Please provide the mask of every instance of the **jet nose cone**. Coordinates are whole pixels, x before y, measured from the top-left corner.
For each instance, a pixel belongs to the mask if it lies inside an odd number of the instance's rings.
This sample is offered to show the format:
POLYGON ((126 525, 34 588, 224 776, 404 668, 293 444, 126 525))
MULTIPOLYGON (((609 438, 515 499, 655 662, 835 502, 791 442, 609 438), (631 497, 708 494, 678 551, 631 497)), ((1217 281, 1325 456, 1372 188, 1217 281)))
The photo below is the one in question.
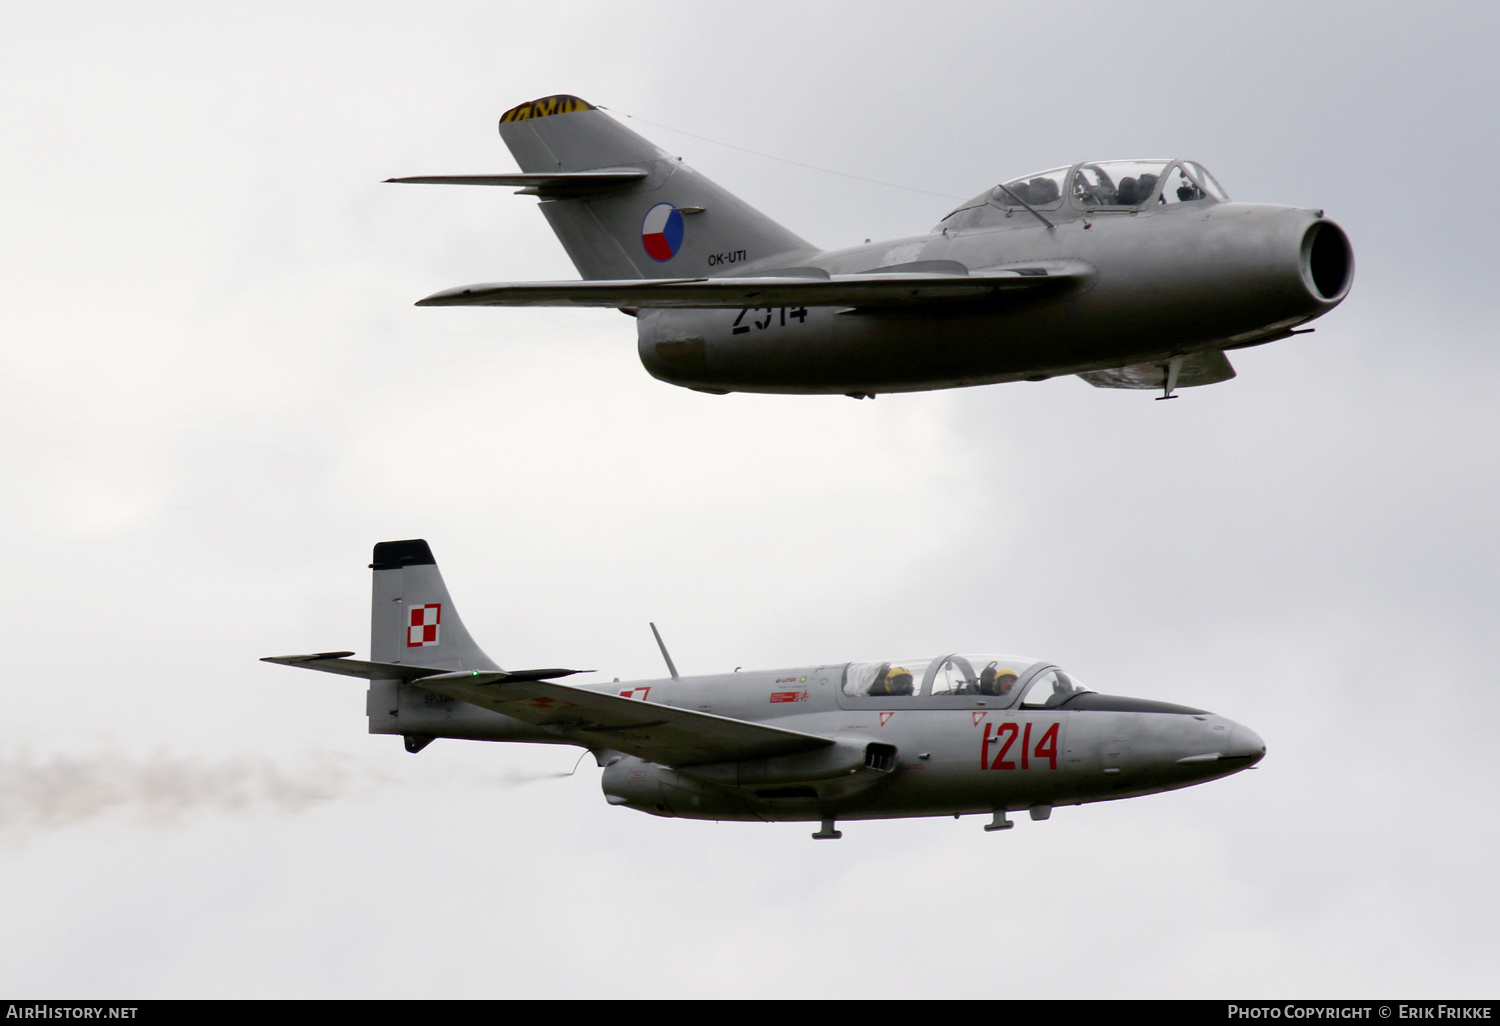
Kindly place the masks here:
POLYGON ((1256 765, 1266 754, 1266 745, 1259 735, 1247 727, 1236 724, 1232 730, 1223 758, 1227 759, 1244 760, 1246 765, 1256 765))

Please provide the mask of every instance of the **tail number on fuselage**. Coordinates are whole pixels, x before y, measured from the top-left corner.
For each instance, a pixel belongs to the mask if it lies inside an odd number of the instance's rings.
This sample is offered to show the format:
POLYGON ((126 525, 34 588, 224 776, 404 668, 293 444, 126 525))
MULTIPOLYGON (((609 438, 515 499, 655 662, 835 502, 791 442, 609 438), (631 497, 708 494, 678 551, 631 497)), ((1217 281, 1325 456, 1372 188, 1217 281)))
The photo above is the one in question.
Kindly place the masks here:
POLYGON ((807 307, 781 307, 779 308, 743 308, 735 320, 732 329, 732 334, 737 335, 748 333, 752 325, 759 330, 764 330, 772 326, 773 321, 779 320, 778 327, 786 327, 788 318, 796 319, 800 323, 804 323, 807 316, 807 307), (762 310, 765 314, 764 319, 758 316, 762 310), (747 324, 746 317, 753 314, 757 316, 751 316, 747 324))
POLYGON ((1059 723, 1053 722, 1043 731, 1040 724, 1035 725, 1040 735, 1033 746, 1033 723, 1029 721, 1022 724, 1007 720, 996 725, 986 722, 981 751, 981 770, 1004 770, 1029 769, 1035 759, 1037 768, 1041 768, 1041 760, 1046 760, 1048 769, 1056 770, 1059 723), (1019 752, 1011 752, 1019 738, 1019 752), (997 746, 991 759, 991 745, 997 746))

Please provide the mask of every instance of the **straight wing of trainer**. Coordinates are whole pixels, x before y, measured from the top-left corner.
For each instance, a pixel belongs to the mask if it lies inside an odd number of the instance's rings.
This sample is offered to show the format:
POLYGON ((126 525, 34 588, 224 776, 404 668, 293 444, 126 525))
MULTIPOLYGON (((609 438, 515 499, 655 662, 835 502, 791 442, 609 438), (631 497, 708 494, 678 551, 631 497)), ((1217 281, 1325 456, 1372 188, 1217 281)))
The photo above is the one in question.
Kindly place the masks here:
POLYGON ((829 739, 796 731, 638 700, 547 681, 502 681, 486 684, 487 673, 472 671, 461 671, 416 681, 422 688, 539 726, 571 742, 593 748, 609 748, 653 762, 674 766, 765 758, 813 750, 833 743, 829 739))

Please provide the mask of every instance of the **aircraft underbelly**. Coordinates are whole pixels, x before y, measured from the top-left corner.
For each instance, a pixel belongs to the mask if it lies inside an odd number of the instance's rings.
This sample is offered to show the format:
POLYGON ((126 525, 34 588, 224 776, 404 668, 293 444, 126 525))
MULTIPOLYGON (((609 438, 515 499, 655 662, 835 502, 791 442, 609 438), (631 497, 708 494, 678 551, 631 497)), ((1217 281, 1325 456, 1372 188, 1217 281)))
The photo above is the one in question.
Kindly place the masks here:
POLYGON ((730 391, 829 393, 919 390, 1045 377, 1148 361, 1166 353, 1223 347, 1233 337, 1285 321, 1297 322, 1318 312, 1290 295, 1241 296, 1231 305, 1209 291, 1168 292, 1110 286, 1103 282, 1089 295, 1058 303, 1035 299, 956 309, 863 310, 803 309, 790 319, 786 308, 747 311, 739 326, 739 311, 641 311, 639 356, 648 371, 660 379, 685 386, 730 391))

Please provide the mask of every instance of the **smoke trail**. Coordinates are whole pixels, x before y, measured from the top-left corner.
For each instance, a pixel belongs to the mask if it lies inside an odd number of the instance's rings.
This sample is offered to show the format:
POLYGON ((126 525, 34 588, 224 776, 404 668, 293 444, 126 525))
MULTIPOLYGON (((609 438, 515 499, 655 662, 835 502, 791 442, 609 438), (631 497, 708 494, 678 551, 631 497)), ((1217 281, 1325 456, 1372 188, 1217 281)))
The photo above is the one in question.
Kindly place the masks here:
POLYGON ((149 826, 174 826, 201 814, 259 811, 294 813, 338 800, 368 796, 375 790, 401 784, 430 788, 463 787, 512 788, 575 776, 577 765, 568 773, 514 765, 478 770, 473 764, 431 763, 403 771, 377 767, 346 754, 315 752, 279 764, 261 755, 242 755, 217 759, 170 755, 136 756, 111 752, 42 758, 14 750, 0 755, 0 837, 63 827, 110 815, 126 816, 149 826))
POLYGON ((533 772, 512 768, 498 774, 489 774, 479 778, 481 782, 493 783, 509 787, 526 785, 532 783, 548 780, 566 779, 573 776, 573 772, 533 772))
POLYGON ((506 786, 520 786, 538 781, 565 779, 575 776, 579 767, 590 753, 586 750, 580 753, 572 769, 567 772, 548 771, 542 772, 521 769, 513 766, 497 776, 489 777, 490 781, 506 786))
POLYGON ((110 753, 90 756, 57 756, 40 760, 25 754, 0 757, 0 832, 56 828, 119 811, 154 825, 173 824, 198 812, 264 809, 291 813, 350 795, 355 784, 349 757, 325 753, 303 757, 289 770, 280 769, 262 756, 238 756, 217 761, 160 754, 143 758, 110 753))

